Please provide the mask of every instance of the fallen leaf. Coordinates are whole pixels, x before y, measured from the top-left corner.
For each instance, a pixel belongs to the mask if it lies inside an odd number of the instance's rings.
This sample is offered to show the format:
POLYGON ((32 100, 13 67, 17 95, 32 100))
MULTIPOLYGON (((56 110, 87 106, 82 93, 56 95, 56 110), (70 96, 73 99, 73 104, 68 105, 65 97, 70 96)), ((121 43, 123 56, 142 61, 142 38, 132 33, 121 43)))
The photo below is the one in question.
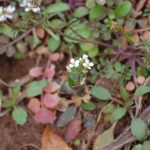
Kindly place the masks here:
POLYGON ((29 101, 29 102, 27 106, 30 111, 34 113, 38 112, 40 109, 40 101, 36 98, 31 98, 29 101))
POLYGON ((68 140, 69 142, 75 139, 78 135, 81 129, 81 121, 75 118, 75 119, 71 121, 72 122, 68 125, 66 135, 67 142, 68 140))
POLYGON ((70 106, 72 107, 68 107, 67 110, 60 115, 57 122, 57 127, 63 127, 69 123, 73 120, 76 114, 76 113, 77 110, 75 106, 70 106))
POLYGON ((48 127, 46 127, 43 133, 41 140, 42 147, 41 150, 71 150, 71 149, 61 137, 56 134, 48 127))
POLYGON ((94 143, 93 150, 99 150, 107 145, 112 143, 114 139, 114 129, 116 125, 116 124, 115 122, 112 126, 112 127, 105 131, 97 137, 94 143))
POLYGON ((138 43, 140 39, 138 34, 133 34, 135 35, 132 35, 131 39, 134 44, 138 43))
POLYGON ((42 71, 41 67, 34 67, 30 69, 29 74, 31 77, 38 77, 42 75, 42 71))
POLYGON ((145 40, 150 41, 150 32, 146 31, 145 33, 144 31, 143 38, 145 40))
POLYGON ((44 88, 44 91, 47 93, 51 93, 55 92, 59 89, 59 85, 55 82, 50 82, 47 87, 44 88))
POLYGON ((80 97, 76 95, 73 95, 72 98, 73 102, 75 103, 76 107, 79 107, 81 104, 83 100, 83 97, 80 97))
POLYGON ((42 101, 44 105, 48 108, 52 108, 56 107, 59 101, 60 101, 60 97, 55 94, 45 94, 42 101))
POLYGON ((53 112, 45 108, 41 108, 38 112, 37 111, 34 117, 35 121, 37 121, 39 123, 43 123, 44 124, 49 123, 53 124, 56 119, 56 115, 55 112, 53 112))

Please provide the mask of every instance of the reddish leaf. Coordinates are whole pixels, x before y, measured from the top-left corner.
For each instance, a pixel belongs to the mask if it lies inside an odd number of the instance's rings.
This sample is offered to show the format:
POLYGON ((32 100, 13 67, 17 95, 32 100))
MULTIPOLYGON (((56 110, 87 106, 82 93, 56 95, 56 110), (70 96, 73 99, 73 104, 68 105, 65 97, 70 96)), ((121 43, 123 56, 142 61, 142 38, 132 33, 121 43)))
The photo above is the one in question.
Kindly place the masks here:
POLYGON ((35 68, 31 68, 29 72, 29 75, 32 77, 40 77, 38 76, 42 75, 42 69, 39 67, 33 67, 35 68))
POLYGON ((30 111, 34 113, 38 112, 40 109, 40 102, 37 98, 34 98, 30 99, 30 100, 27 106, 30 111))
POLYGON ((56 91, 58 91, 56 90, 60 87, 59 86, 56 82, 50 82, 47 87, 44 88, 44 91, 47 93, 52 93, 56 91))
POLYGON ((50 60, 54 62, 58 60, 59 58, 59 53, 54 53, 50 55, 50 60))
POLYGON ((67 128, 66 137, 68 141, 74 140, 78 135, 81 129, 81 121, 79 121, 79 120, 75 118, 68 126, 67 128))
POLYGON ((52 63, 48 69, 47 67, 44 73, 44 76, 48 78, 53 78, 55 74, 55 65, 53 64, 52 63))
POLYGON ((53 124, 56 119, 56 114, 53 112, 45 108, 41 108, 35 115, 35 117, 34 117, 37 122, 40 123, 44 123, 42 124, 48 123, 52 123, 53 124))
POLYGON ((71 149, 61 137, 56 134, 48 127, 46 127, 42 135, 41 141, 42 147, 42 149, 40 150, 71 150, 71 149))
POLYGON ((60 97, 55 94, 45 94, 43 100, 42 101, 45 106, 49 108, 53 108, 56 107, 56 106, 60 100, 60 97))

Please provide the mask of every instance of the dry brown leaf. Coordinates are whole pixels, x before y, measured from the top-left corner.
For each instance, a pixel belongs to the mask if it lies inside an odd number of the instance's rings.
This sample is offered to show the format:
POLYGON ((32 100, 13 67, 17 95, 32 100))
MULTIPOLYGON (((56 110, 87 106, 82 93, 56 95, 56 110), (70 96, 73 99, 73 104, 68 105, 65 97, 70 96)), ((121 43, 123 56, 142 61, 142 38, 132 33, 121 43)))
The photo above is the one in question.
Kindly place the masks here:
POLYGON ((43 28, 39 27, 36 31, 38 37, 42 39, 43 38, 45 37, 45 30, 43 28))
POLYGON ((78 107, 81 105, 83 98, 84 97, 80 97, 76 95, 73 95, 72 98, 73 101, 77 108, 78 107))
POLYGON ((137 43, 138 43, 140 39, 138 35, 139 34, 134 34, 131 38, 132 42, 136 44, 137 43))
POLYGON ((72 150, 61 137, 56 134, 48 127, 46 127, 43 133, 41 140, 42 147, 41 150, 72 150))
POLYGON ((146 31, 145 33, 144 31, 143 38, 145 40, 146 40, 150 41, 150 32, 146 31))

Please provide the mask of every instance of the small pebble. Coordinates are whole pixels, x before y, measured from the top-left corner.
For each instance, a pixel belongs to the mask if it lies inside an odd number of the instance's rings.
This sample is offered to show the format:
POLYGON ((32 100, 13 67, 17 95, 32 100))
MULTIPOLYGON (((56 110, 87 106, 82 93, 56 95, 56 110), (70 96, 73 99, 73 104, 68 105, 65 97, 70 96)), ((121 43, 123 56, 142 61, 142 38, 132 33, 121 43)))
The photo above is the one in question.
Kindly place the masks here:
POLYGON ((129 91, 133 91, 135 88, 135 86, 133 82, 129 81, 126 85, 125 88, 129 91))
POLYGON ((143 76, 138 76, 137 79, 137 83, 139 84, 143 84, 145 81, 145 77, 143 76))

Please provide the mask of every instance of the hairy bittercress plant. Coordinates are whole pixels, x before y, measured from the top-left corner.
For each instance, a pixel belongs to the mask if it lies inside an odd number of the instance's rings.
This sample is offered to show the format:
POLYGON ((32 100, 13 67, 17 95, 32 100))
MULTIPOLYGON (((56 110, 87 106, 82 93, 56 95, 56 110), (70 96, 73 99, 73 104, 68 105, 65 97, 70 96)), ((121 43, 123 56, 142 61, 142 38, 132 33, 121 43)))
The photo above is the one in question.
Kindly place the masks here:
POLYGON ((88 73, 88 69, 89 71, 94 65, 94 63, 89 61, 88 56, 89 55, 84 54, 83 56, 78 59, 76 59, 76 60, 72 58, 71 57, 70 62, 66 67, 68 72, 70 73, 69 80, 70 85, 73 86, 83 85, 85 81, 87 73, 88 73))

